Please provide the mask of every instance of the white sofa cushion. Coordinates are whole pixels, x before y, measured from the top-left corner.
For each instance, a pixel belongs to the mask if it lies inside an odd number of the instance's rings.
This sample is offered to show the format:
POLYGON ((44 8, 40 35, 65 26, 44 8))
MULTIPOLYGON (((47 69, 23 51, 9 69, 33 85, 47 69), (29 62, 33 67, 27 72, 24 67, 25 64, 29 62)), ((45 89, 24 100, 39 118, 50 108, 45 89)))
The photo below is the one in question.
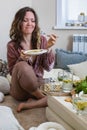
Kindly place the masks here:
POLYGON ((0 94, 0 103, 4 101, 4 95, 1 91, 0 94))
POLYGON ((83 61, 85 62, 80 62, 82 63, 68 65, 68 67, 69 67, 71 71, 73 71, 74 74, 78 76, 82 79, 84 79, 87 75, 87 67, 86 69, 87 65, 87 61, 83 61))
POLYGON ((8 94, 10 90, 10 85, 8 79, 6 77, 0 76, 0 92, 5 93, 3 94, 8 94))
POLYGON ((6 106, 0 106, 0 130, 24 130, 22 126, 20 125, 18 121, 15 117, 13 113, 11 108, 6 106))

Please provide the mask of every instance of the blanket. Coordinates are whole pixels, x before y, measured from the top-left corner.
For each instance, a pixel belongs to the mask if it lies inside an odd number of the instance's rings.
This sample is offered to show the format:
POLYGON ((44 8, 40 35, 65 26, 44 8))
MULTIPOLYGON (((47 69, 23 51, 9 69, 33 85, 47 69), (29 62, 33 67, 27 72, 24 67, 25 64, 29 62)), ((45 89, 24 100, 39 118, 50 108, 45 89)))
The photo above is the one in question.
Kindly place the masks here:
POLYGON ((18 121, 15 117, 13 113, 11 108, 6 106, 0 106, 0 130, 24 130, 22 126, 20 125, 18 121))

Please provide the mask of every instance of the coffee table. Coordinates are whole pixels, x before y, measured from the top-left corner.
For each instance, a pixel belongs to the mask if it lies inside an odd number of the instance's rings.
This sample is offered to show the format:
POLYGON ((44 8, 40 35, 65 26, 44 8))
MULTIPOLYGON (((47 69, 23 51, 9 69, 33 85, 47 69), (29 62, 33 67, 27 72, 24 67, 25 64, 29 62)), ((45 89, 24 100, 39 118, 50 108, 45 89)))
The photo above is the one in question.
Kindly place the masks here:
POLYGON ((74 111, 73 106, 70 102, 66 102, 65 100, 66 96, 48 96, 48 107, 46 109, 46 116, 49 122, 50 121, 54 121, 59 123, 63 125, 66 129, 67 130, 87 130, 87 115, 77 115, 75 109, 74 111))

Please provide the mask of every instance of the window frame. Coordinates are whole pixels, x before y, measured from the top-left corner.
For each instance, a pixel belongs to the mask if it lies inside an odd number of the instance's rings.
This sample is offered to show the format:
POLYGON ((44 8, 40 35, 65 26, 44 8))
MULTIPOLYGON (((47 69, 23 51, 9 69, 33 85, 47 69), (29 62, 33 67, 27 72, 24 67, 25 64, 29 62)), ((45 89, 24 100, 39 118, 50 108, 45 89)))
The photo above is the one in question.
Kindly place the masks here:
POLYGON ((67 3, 66 0, 56 0, 55 3, 56 10, 55 13, 55 24, 54 29, 87 29, 87 27, 83 27, 81 26, 82 27, 71 26, 67 26, 66 27, 65 22, 67 18, 67 11, 66 7, 67 3), (66 11, 65 12, 65 10, 66 10, 66 11))

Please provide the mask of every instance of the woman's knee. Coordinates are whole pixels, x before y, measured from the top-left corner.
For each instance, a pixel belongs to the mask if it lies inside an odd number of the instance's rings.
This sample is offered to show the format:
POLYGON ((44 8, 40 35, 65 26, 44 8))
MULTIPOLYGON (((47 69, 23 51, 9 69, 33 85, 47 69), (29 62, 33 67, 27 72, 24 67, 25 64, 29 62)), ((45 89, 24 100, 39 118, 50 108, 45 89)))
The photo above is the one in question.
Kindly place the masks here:
POLYGON ((15 65, 15 68, 19 71, 20 70, 24 72, 25 71, 26 71, 26 73, 29 68, 32 69, 32 68, 27 62, 23 61, 19 62, 15 65))
POLYGON ((28 77, 33 77, 34 76, 36 78, 35 72, 34 71, 32 67, 33 66, 30 66, 27 62, 23 61, 22 61, 18 63, 14 66, 13 72, 17 74, 19 76, 17 77, 23 76, 24 77, 25 75, 25 79, 27 77, 30 78, 28 77))

